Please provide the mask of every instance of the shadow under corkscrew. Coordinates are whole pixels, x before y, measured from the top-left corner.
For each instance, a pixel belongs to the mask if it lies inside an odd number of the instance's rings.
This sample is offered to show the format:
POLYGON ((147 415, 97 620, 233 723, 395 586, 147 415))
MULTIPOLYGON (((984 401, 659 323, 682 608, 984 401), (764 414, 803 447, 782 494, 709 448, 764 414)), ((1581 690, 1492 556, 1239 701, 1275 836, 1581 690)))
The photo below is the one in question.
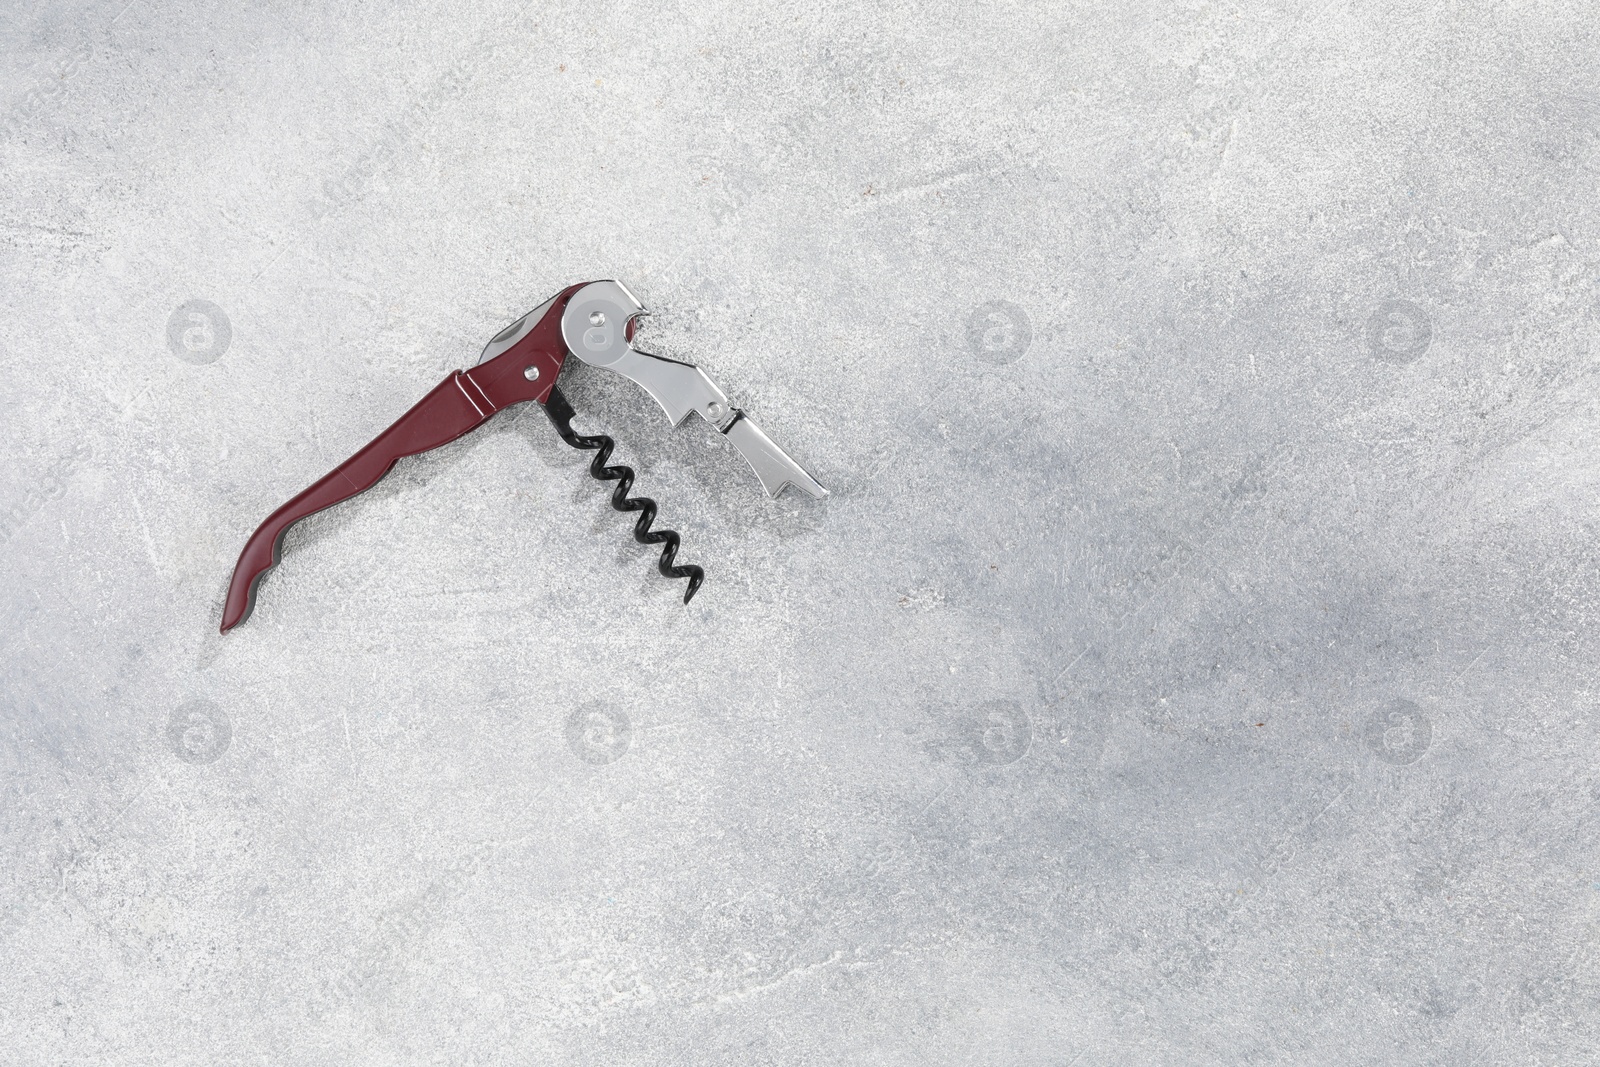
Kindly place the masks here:
POLYGON ((570 404, 558 388, 552 388, 544 409, 562 439, 572 448, 597 451, 589 466, 590 475, 598 480, 618 482, 611 496, 611 505, 617 512, 640 512, 632 535, 639 544, 663 544, 658 565, 659 573, 668 578, 688 578, 683 600, 688 605, 704 580, 704 571, 696 565, 675 565, 674 560, 680 544, 680 534, 670 529, 651 530, 657 511, 657 504, 651 498, 627 496, 634 479, 634 470, 624 465, 608 466, 607 462, 615 447, 614 439, 604 434, 589 436, 577 434, 570 425, 575 413, 570 404))

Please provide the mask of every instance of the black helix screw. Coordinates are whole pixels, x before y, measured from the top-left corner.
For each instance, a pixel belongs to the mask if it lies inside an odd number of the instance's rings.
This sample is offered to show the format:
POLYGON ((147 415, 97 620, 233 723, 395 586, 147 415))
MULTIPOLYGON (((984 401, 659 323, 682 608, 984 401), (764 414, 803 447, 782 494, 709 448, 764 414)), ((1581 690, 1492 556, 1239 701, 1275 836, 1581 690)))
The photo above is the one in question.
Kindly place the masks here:
POLYGON ((607 462, 616 445, 610 436, 602 434, 588 436, 577 434, 570 424, 576 413, 558 388, 552 388, 544 409, 562 439, 574 449, 596 451, 588 471, 597 480, 618 482, 609 501, 616 512, 639 512, 632 534, 639 544, 662 544, 658 570, 663 577, 689 579, 683 600, 688 605, 704 580, 704 571, 696 565, 675 565, 674 560, 680 544, 680 535, 672 529, 651 530, 658 508, 651 498, 627 496, 635 477, 633 469, 623 465, 608 466, 607 462))

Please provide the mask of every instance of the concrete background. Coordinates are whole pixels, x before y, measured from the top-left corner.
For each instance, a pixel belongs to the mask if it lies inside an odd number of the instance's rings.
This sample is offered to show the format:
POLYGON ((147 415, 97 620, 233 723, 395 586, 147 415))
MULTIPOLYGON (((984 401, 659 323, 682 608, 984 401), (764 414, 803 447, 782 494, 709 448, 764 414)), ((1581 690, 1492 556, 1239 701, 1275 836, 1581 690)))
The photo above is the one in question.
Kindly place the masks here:
POLYGON ((10 4, 0 16, 0 440, 0 715, 0 1061, 9 1064, 1243 1064, 1592 1064, 1600 1041, 1596 594, 1600 419, 1594 339, 1600 254, 1600 42, 1588 3, 986 3, 174 3, 10 4), (643 346, 701 364, 834 494, 769 502, 730 447, 697 423, 673 432, 632 384, 574 365, 563 381, 589 425, 608 429, 709 580, 688 610, 536 409, 402 466, 375 491, 296 528, 247 625, 216 634, 223 589, 243 540, 272 509, 354 451, 512 320, 571 281, 616 276, 652 308, 643 346))

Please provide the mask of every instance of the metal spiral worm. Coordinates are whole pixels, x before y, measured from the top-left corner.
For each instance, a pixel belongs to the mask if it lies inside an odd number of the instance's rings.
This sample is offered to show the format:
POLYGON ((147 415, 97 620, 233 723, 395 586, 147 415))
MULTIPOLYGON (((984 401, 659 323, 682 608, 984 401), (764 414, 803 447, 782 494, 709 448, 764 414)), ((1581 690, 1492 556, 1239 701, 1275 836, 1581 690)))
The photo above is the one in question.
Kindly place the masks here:
POLYGON ((679 534, 671 529, 651 530, 658 506, 651 498, 627 496, 634 480, 634 470, 624 465, 608 466, 607 462, 615 447, 614 439, 604 434, 589 436, 577 434, 570 424, 576 412, 558 388, 552 388, 544 408, 558 433, 567 444, 575 449, 596 451, 588 470, 596 480, 618 482, 609 501, 617 512, 639 512, 632 536, 639 544, 662 544, 658 570, 664 577, 689 579, 683 600, 688 605, 704 580, 704 571, 696 565, 675 565, 674 560, 681 541, 679 534))

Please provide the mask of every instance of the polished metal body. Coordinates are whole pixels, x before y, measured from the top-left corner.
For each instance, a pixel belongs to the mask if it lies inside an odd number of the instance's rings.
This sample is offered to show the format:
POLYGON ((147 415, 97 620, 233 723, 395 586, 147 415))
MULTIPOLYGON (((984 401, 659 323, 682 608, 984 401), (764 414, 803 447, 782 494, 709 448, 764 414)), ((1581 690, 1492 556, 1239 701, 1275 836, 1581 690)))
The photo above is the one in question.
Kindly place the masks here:
MULTIPOLYGON (((613 371, 635 382, 659 404, 675 428, 692 412, 700 415, 730 440, 756 473, 768 495, 775 497, 790 484, 818 499, 827 495, 827 490, 768 437, 743 410, 733 407, 725 393, 697 366, 640 351, 632 346, 632 322, 646 311, 641 303, 621 282, 606 280, 588 283, 573 294, 561 318, 561 333, 568 350, 589 365, 613 371)), ((514 330, 524 328, 520 322, 507 332, 515 344, 514 330)), ((543 308, 526 317, 535 320, 543 308)))

